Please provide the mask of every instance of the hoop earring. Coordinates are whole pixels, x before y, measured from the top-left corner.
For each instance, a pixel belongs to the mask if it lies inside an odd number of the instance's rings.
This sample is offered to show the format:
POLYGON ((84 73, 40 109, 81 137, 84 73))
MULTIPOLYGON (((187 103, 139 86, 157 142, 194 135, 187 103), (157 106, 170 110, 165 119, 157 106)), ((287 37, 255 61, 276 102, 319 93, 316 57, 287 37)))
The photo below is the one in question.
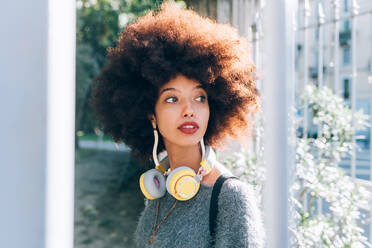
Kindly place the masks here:
POLYGON ((155 121, 150 122, 152 123, 154 136, 154 140, 153 151, 152 153, 154 162, 157 168, 159 165, 159 163, 157 155, 158 140, 159 138, 158 139, 158 134, 155 121))
POLYGON ((202 140, 201 138, 200 143, 202 154, 202 160, 205 159, 205 146, 204 141, 202 136, 202 140))
POLYGON ((154 200, 164 196, 166 189, 164 173, 167 171, 162 164, 158 160, 157 154, 158 138, 158 134, 155 121, 152 121, 154 136, 153 157, 156 167, 142 174, 139 180, 140 187, 142 192, 147 199, 154 200))

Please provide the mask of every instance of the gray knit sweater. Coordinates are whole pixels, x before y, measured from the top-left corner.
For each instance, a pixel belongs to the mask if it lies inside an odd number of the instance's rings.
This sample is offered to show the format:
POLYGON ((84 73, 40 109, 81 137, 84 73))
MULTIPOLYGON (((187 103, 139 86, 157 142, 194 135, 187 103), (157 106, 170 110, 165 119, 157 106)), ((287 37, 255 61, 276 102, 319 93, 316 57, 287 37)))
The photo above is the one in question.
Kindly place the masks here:
MULTIPOLYGON (((174 209, 160 227, 152 245, 149 245, 149 239, 152 233, 156 212, 156 200, 149 200, 145 199, 145 208, 140 215, 138 224, 134 234, 135 242, 138 248, 154 247, 165 248, 205 248, 210 247, 209 216, 210 202, 213 186, 207 186, 201 183, 198 193, 192 199, 185 201, 179 201, 174 209)), ((265 237, 261 213, 257 205, 256 198, 252 186, 237 180, 232 179, 225 182, 221 189, 218 202, 219 207, 217 219, 216 238, 216 248, 241 247, 260 248, 264 246, 264 237, 265 237)), ((174 203, 176 199, 167 192, 165 196, 160 199, 159 214, 157 224, 159 223, 174 203)))

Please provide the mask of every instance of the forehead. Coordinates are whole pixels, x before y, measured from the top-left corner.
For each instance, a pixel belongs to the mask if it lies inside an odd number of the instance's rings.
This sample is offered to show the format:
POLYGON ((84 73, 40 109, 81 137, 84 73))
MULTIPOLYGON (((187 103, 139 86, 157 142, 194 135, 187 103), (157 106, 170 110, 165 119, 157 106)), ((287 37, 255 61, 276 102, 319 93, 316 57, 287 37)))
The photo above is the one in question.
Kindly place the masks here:
POLYGON ((159 92, 161 92, 166 89, 173 88, 179 90, 186 90, 193 89, 199 86, 201 86, 201 83, 193 79, 188 78, 181 74, 178 74, 177 76, 171 79, 166 83, 160 87, 159 92))

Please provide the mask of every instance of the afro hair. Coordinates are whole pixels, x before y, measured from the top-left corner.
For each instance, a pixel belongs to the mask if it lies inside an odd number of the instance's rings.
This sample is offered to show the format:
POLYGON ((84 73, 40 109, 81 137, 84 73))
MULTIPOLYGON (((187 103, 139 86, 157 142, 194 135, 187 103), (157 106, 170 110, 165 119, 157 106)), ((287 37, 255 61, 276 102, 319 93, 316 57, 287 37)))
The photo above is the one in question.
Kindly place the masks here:
MULTIPOLYGON (((225 137, 236 137, 249 130, 252 124, 249 117, 259 109, 259 94, 256 88, 255 66, 251 57, 252 53, 250 44, 247 39, 241 37, 236 29, 227 24, 219 24, 208 18, 202 17, 192 10, 179 8, 174 4, 165 2, 155 11, 151 11, 127 26, 120 34, 116 47, 108 47, 107 52, 106 63, 99 75, 94 78, 91 103, 96 116, 99 121, 103 126, 105 133, 110 135, 116 142, 123 142, 131 148, 133 153, 144 160, 151 159, 153 140, 153 131, 148 116, 154 113, 159 88, 171 79, 180 74, 200 82, 207 93, 210 110, 210 117, 204 139, 207 144, 215 148, 220 147, 225 137)), ((161 139, 158 148, 161 152, 165 148, 161 139)))

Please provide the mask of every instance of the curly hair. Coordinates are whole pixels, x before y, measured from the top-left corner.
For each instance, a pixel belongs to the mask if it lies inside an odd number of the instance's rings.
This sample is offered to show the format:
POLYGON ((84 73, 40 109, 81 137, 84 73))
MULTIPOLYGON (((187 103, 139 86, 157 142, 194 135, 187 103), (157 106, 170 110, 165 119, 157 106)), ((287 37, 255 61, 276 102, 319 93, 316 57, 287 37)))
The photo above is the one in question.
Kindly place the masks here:
MULTIPOLYGON (((256 68, 251 58, 251 45, 247 40, 239 35, 236 29, 227 24, 219 24, 208 18, 202 17, 192 10, 179 8, 173 4, 165 2, 155 11, 151 11, 130 24, 120 33, 117 46, 107 48, 106 63, 99 75, 94 78, 91 103, 95 114, 98 120, 103 126, 105 133, 111 135, 115 142, 123 142, 131 148, 133 153, 143 159, 151 159, 153 140, 153 132, 148 116, 153 113, 158 96, 158 91, 161 86, 179 74, 199 82, 207 93, 210 110, 210 117, 204 138, 205 143, 215 148, 221 146, 223 138, 240 136, 242 132, 246 132, 251 125, 248 117, 259 109, 259 94, 256 88, 256 68)), ((165 150, 164 144, 160 139, 158 150, 165 150)))

